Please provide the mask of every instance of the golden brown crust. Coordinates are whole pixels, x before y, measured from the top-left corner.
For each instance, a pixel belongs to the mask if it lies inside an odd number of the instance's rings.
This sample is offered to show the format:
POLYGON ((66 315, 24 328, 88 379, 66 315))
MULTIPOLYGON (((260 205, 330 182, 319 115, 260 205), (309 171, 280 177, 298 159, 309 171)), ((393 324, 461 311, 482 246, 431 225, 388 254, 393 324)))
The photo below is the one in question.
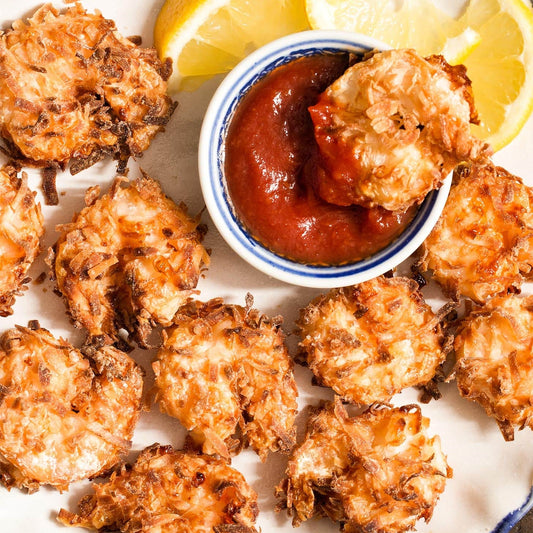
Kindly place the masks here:
POLYGON ((429 420, 422 416, 418 406, 407 406, 396 408, 373 406, 360 415, 349 418, 338 397, 334 401, 313 410, 309 419, 305 440, 292 452, 285 478, 277 489, 282 508, 286 507, 293 518, 294 527, 315 516, 325 516, 340 523, 342 531, 353 533, 365 532, 398 533, 411 530, 419 519, 430 520, 437 501, 452 473, 440 448, 439 436, 428 437, 429 420))
POLYGON ((508 295, 494 298, 487 303, 473 310, 462 322, 456 335, 454 346, 457 358, 455 373, 459 390, 462 396, 483 406, 488 415, 496 420, 506 440, 513 440, 515 427, 521 429, 528 426, 533 430, 533 407, 531 403, 531 392, 533 388, 533 369, 531 363, 531 352, 533 344, 533 296, 523 297, 508 295))
POLYGON ((425 58, 426 61, 437 68, 445 72, 447 77, 451 84, 451 89, 455 91, 459 91, 464 99, 468 104, 470 109, 470 117, 469 122, 472 124, 479 124, 478 114, 475 105, 471 81, 468 77, 466 67, 462 64, 454 65, 450 65, 442 55, 435 54, 425 58))
POLYGON ((416 282, 404 277, 386 278, 382 276, 355 286, 337 289, 317 298, 301 311, 298 323, 301 340, 299 344, 300 358, 307 364, 321 384, 331 387, 346 400, 359 404, 368 404, 387 401, 396 393, 407 387, 424 384, 430 381, 445 358, 445 354, 442 348, 443 336, 438 317, 425 302, 416 282))
POLYGON ((140 412, 144 372, 127 355, 112 347, 105 347, 86 357, 64 340, 54 338, 46 329, 33 330, 19 326, 0 336, 0 478, 5 485, 34 490, 41 484, 48 484, 65 490, 71 482, 97 476, 112 467, 130 447, 130 440, 140 412))
POLYGON ((14 169, 6 167, 0 170, 0 316, 7 316, 12 314, 12 309, 16 296, 21 294, 28 279, 26 274, 40 250, 39 242, 44 232, 44 225, 40 204, 35 201, 35 193, 30 190, 27 183, 27 176, 24 172, 19 179, 14 169))
POLYGON ((172 101, 166 94, 169 65, 160 61, 155 50, 141 48, 119 34, 113 21, 106 19, 98 12, 90 15, 77 3, 61 12, 49 4, 44 5, 26 22, 19 20, 13 23, 12 28, 0 33, 0 133, 4 138, 14 157, 27 163, 43 166, 71 164, 71 172, 75 173, 93 164, 107 155, 120 159, 140 155, 148 146, 154 135, 167 123, 174 108, 172 101))
POLYGON ((445 207, 437 224, 422 246, 419 267, 422 272, 429 270, 448 296, 457 300, 461 294, 481 304, 497 294, 519 290, 525 276, 530 276, 533 263, 533 190, 503 168, 488 164, 484 165, 461 166, 455 171, 453 184, 445 207))
POLYGON ((89 189, 86 196, 87 207, 74 217, 72 223, 57 227, 61 234, 50 255, 49 262, 59 290, 66 300, 69 312, 77 327, 84 327, 94 343, 112 343, 118 341, 118 329, 123 327, 130 332, 141 346, 147 346, 147 338, 154 324, 170 325, 174 314, 195 288, 203 265, 210 261, 200 241, 204 235, 198 229, 199 220, 189 217, 184 206, 179 207, 162 193, 159 183, 144 175, 130 183, 122 178, 115 181, 109 192, 98 199, 99 189, 89 189))
POLYGON ((341 205, 359 204, 368 207, 380 206, 392 211, 406 211, 410 206, 421 203, 430 190, 438 189, 449 172, 460 162, 466 160, 484 160, 493 153, 490 146, 470 135, 470 123, 477 122, 470 82, 463 66, 449 66, 441 56, 432 56, 426 59, 417 55, 413 49, 382 51, 352 66, 323 93, 318 104, 310 108, 321 156, 321 162, 318 183, 319 194, 327 201, 341 205))
POLYGON ((269 450, 288 453, 296 441, 294 423, 297 407, 297 392, 293 369, 280 327, 280 320, 268 318, 252 307, 249 299, 247 307, 226 304, 219 298, 205 303, 191 301, 181 309, 175 320, 176 325, 166 331, 164 343, 153 365, 156 376, 157 398, 163 411, 179 419, 206 453, 215 453, 225 458, 237 453, 243 445, 250 444, 264 461, 269 450), (241 435, 234 435, 239 428, 241 435))
POLYGON ((104 531, 118 530, 129 533, 138 532, 179 533, 257 533, 254 524, 258 513, 257 496, 240 473, 218 458, 175 451, 169 446, 160 446, 156 444, 143 450, 133 465, 123 467, 119 473, 113 473, 108 483, 93 485, 95 494, 84 497, 80 502, 78 515, 61 509, 57 519, 64 525, 82 527, 104 531))

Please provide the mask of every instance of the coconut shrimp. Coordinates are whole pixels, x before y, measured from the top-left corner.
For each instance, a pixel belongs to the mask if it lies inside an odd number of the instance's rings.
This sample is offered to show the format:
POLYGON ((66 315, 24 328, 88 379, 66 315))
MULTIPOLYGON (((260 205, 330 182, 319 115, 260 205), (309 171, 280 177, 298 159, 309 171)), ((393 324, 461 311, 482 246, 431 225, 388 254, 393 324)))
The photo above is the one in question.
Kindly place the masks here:
POLYGON ((142 48, 120 35, 113 21, 106 19, 98 12, 90 14, 77 3, 61 12, 46 3, 26 22, 19 20, 13 23, 12 28, 0 33, 0 134, 4 139, 13 157, 26 163, 42 166, 66 166, 70 161, 72 174, 78 172, 108 155, 124 161, 130 155, 139 156, 149 145, 152 138, 167 123, 174 108, 172 101, 166 94, 168 78, 171 72, 171 61, 161 63, 154 49, 142 48))
POLYGON ((533 297, 520 297, 513 294, 494 298, 484 305, 476 308, 462 321, 456 336, 454 345, 457 358, 455 372, 458 387, 462 396, 483 406, 488 415, 495 418, 506 441, 513 440, 515 427, 521 429, 528 426, 533 430, 533 409, 531 402, 533 387, 533 370, 531 362, 531 355, 533 348, 533 297))
POLYGON ((354 64, 322 94, 318 103, 310 109, 321 157, 317 181, 319 194, 328 202, 341 205, 357 204, 367 207, 380 206, 391 211, 404 211, 413 205, 419 204, 431 190, 438 189, 446 176, 462 160, 485 160, 493 152, 489 146, 470 134, 470 123, 478 123, 470 83, 463 65, 449 66, 442 56, 419 57, 414 50, 404 49, 374 53, 370 58, 354 64))
POLYGON ((16 171, 12 168, 6 167, 0 170, 0 316, 6 316, 12 314, 12 309, 16 296, 21 294, 25 284, 29 281, 27 273, 40 250, 39 242, 44 232, 44 226, 40 203, 35 201, 35 193, 29 189, 26 174, 22 173, 21 178, 17 178, 16 171))
POLYGON ((335 401, 313 410, 308 421, 307 433, 302 443, 295 448, 290 458, 285 478, 277 489, 281 508, 287 508, 295 526, 314 517, 325 516, 341 524, 341 531, 353 533, 367 531, 386 533, 400 533, 413 529, 418 519, 429 521, 440 494, 444 491, 447 478, 452 477, 452 472, 442 451, 439 437, 428 435, 429 420, 422 416, 418 406, 406 406, 398 408, 374 406, 358 416, 349 417, 337 396, 335 401))
POLYGON ((498 294, 518 291, 525 278, 530 277, 533 264, 533 189, 525 185, 520 178, 509 173, 504 168, 489 165, 463 165, 456 170, 448 200, 439 220, 432 232, 423 244, 418 268, 424 273, 429 270, 448 296, 457 299, 462 295, 481 303, 498 294))
POLYGON ((175 316, 175 326, 166 330, 164 343, 153 366, 156 377, 157 398, 162 411, 177 418, 191 433, 191 439, 198 446, 202 446, 204 453, 215 453, 226 458, 238 452, 243 445, 250 444, 264 461, 269 450, 288 453, 295 443, 296 388, 291 361, 286 348, 278 319, 270 319, 251 307, 250 298, 246 307, 226 304, 220 298, 204 303, 191 301, 175 316), (239 428, 241 435, 234 435, 239 428))
POLYGON ((62 509, 57 519, 63 524, 97 530, 118 530, 122 532, 195 533, 258 533, 254 526, 258 511, 256 494, 240 473, 220 458, 173 450, 172 447, 156 444, 142 451, 133 465, 123 467, 118 473, 114 472, 108 482, 94 485, 94 494, 84 497, 80 503, 79 514, 74 514, 62 509))
POLYGON ((440 314, 435 314, 425 302, 416 282, 404 277, 388 278, 382 276, 355 286, 332 290, 326 295, 321 295, 300 312, 298 324, 301 341, 299 345, 299 360, 309 366, 320 384, 330 387, 347 401, 359 404, 368 404, 387 401, 396 393, 409 386, 423 385, 432 380, 446 356, 440 314))
POLYGON ((45 484, 64 490, 75 481, 100 475, 117 463, 130 446, 130 440, 140 412, 143 383, 143 371, 127 355, 113 347, 106 347, 93 351, 90 356, 85 356, 66 341, 54 338, 46 329, 30 329, 19 326, 4 333, 0 338, 0 479, 7 487, 14 486, 32 491, 45 484))
POLYGON ((135 181, 129 182, 120 177, 116 180, 108 193, 98 199, 99 189, 90 189, 86 196, 87 207, 74 217, 72 223, 59 226, 60 236, 50 253, 49 262, 59 291, 63 296, 75 325, 86 329, 89 335, 89 343, 104 344, 118 342, 118 329, 125 328, 143 348, 154 324, 170 325, 177 310, 193 292, 197 284, 202 267, 210 261, 202 244, 203 232, 198 227, 200 219, 190 217, 184 206, 178 206, 164 194, 156 181, 144 174, 135 181))

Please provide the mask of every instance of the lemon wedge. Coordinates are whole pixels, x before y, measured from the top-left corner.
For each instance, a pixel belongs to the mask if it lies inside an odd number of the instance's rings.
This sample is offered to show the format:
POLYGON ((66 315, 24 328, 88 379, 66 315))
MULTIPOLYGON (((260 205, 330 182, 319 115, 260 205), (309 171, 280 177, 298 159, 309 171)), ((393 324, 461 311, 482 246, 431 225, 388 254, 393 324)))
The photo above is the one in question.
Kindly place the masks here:
POLYGON ((438 53, 442 55, 446 58, 447 62, 453 65, 462 64, 467 58, 481 42, 481 37, 479 33, 468 26, 463 32, 456 36, 448 38, 443 47, 438 53))
POLYGON ((394 48, 414 48, 422 55, 428 55, 442 49, 448 38, 460 34, 462 27, 459 22, 439 9, 429 0, 405 0, 399 9, 394 9, 394 3, 389 0, 306 0, 306 11, 310 25, 314 29, 334 29, 351 31, 368 35, 388 44, 394 48))
POLYGON ((281 36, 309 28, 305 12, 304 0, 166 0, 159 13, 154 30, 154 42, 161 58, 170 57, 173 61, 173 73, 169 81, 169 90, 194 89, 204 81, 217 74, 227 72, 254 49, 281 36))
POLYGON ((423 56, 440 53, 452 64, 464 63, 471 81, 476 105, 481 124, 473 127, 474 134, 490 143, 496 151, 509 143, 518 133, 532 112, 533 106, 533 12, 530 5, 523 0, 471 0, 462 16, 458 19, 449 16, 437 8, 431 0, 404 0, 400 8, 396 10, 390 0, 306 0, 306 10, 311 27, 315 29, 334 29, 354 31, 372 36, 396 48, 414 48, 423 56))
POLYGON ((463 60, 472 83, 475 101, 481 123, 480 126, 473 126, 474 132, 478 137, 485 139, 497 150, 508 144, 519 132, 533 110, 533 10, 521 0, 472 0, 460 21, 464 26, 474 28, 481 38, 478 46, 463 60))

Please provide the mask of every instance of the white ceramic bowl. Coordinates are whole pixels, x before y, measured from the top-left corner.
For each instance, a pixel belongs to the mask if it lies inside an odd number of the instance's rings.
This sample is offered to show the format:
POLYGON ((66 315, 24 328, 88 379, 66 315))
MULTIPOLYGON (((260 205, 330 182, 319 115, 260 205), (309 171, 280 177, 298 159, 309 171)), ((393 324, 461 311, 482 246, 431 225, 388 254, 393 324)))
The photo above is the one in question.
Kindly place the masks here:
POLYGON ((349 32, 311 30, 287 36, 272 42, 250 54, 226 76, 216 91, 209 105, 203 122, 199 145, 199 172, 202 190, 206 205, 212 219, 220 233, 235 252, 252 265, 266 274, 283 281, 301 286, 323 288, 340 287, 359 283, 385 273, 405 260, 420 246, 438 220, 447 198, 451 182, 450 175, 440 189, 429 194, 420 207, 414 219, 396 240, 377 253, 363 260, 339 266, 319 266, 302 264, 275 254, 253 238, 235 214, 227 187, 224 172, 224 144, 228 127, 236 107, 249 88, 273 69, 292 60, 324 51, 333 52, 345 51, 363 52, 375 49, 387 49, 386 45, 369 37, 349 32))

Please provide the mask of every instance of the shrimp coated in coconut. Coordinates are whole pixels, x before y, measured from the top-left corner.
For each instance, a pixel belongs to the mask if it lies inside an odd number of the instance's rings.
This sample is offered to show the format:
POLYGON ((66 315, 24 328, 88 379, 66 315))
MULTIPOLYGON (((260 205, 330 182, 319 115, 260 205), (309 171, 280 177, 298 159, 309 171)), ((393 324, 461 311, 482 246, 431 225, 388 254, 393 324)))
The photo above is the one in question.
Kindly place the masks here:
POLYGON ((352 533, 366 532, 401 533, 413 529, 419 519, 429 522, 440 494, 444 491, 446 479, 452 477, 452 472, 441 449, 439 436, 428 436, 429 420, 421 415, 419 407, 414 405, 395 408, 374 406, 358 416, 349 417, 337 396, 335 401, 313 410, 309 419, 305 438, 290 457, 285 478, 277 488, 281 508, 286 508, 292 517, 293 527, 316 516, 325 516, 341 524, 341 531, 352 533))
POLYGON ((102 474, 117 463, 130 447, 130 440, 140 412, 143 383, 143 372, 130 357, 113 347, 105 347, 85 356, 64 340, 54 338, 47 330, 16 327, 0 336, 0 479, 8 488, 13 486, 34 491, 42 484, 52 485, 61 490, 67 489, 70 483, 102 474))
POLYGON ((492 298, 486 305, 474 309, 462 322, 455 338, 456 365, 455 372, 458 387, 462 396, 483 406, 488 415, 496 420, 505 439, 509 441, 514 439, 514 427, 521 429, 528 426, 533 430, 533 407, 531 402, 533 387, 533 366, 532 362, 533 342, 533 296, 523 297, 511 295, 492 298))
POLYGON ((478 123, 470 83, 463 65, 449 66, 442 56, 420 57, 412 49, 381 51, 351 67, 322 94, 317 104, 309 109, 315 128, 315 135, 320 151, 317 179, 318 193, 328 202, 341 205, 357 204, 367 207, 381 206, 390 211, 405 211, 412 205, 420 203, 431 190, 439 188, 447 174, 461 161, 485 159, 493 152, 488 145, 470 134, 470 123, 478 123))
POLYGON ((25 284, 29 279, 26 274, 39 252, 39 241, 44 232, 43 220, 40 204, 35 201, 35 194, 28 187, 26 174, 22 172, 22 177, 18 178, 14 169, 7 167, 0 169, 0 316, 6 316, 12 314, 12 309, 16 296, 21 294, 25 284))
POLYGON ((60 12, 49 4, 44 5, 26 22, 19 20, 13 23, 12 28, 0 33, 0 133, 5 140, 14 158, 41 166, 65 165, 71 160, 71 172, 76 173, 108 155, 125 160, 129 155, 140 156, 156 133, 167 123, 174 108, 172 101, 166 94, 168 78, 171 72, 171 62, 161 63, 154 49, 141 48, 119 34, 113 21, 106 19, 98 12, 90 15, 77 3, 60 12))
POLYGON ((418 267, 423 272, 429 270, 448 296, 457 300, 461 294, 481 304, 497 294, 518 291, 525 277, 530 277, 533 264, 533 189, 525 185, 522 180, 502 168, 491 165, 460 166, 454 174, 453 184, 447 202, 436 226, 423 244, 418 267))
POLYGON ((201 243, 203 234, 198 228, 199 219, 189 217, 184 206, 178 206, 162 192, 157 182, 144 174, 132 183, 121 178, 116 179, 108 193, 97 199, 99 189, 89 189, 86 198, 87 207, 74 217, 73 222, 58 227, 61 235, 51 251, 49 262, 59 290, 65 299, 71 316, 77 326, 85 328, 89 334, 89 343, 112 343, 118 341, 118 328, 126 328, 143 348, 154 324, 170 325, 176 311, 192 293, 197 284, 203 264, 208 264, 209 258, 201 243))
POLYGON ((57 519, 65 525, 81 527, 103 531, 175 533, 257 533, 254 525, 258 513, 257 496, 241 474, 219 458, 173 450, 171 446, 154 445, 142 451, 133 466, 124 466, 119 473, 114 472, 107 483, 93 485, 94 494, 86 496, 80 501, 79 514, 74 514, 62 509, 57 519))
POLYGON ((177 418, 191 433, 192 440, 203 447, 204 453, 217 454, 226 458, 240 450, 240 446, 250 444, 263 461, 269 450, 288 453, 296 441, 294 423, 297 407, 297 392, 292 366, 280 327, 281 319, 269 319, 251 307, 252 303, 249 295, 246 307, 224 304, 221 299, 213 299, 206 303, 191 301, 179 311, 175 318, 175 326, 166 330, 164 342, 153 365, 156 376, 157 397, 162 411, 177 418), (241 435, 234 435, 239 428, 241 435))
POLYGON ((387 401, 396 393, 407 387, 426 384, 434 377, 445 356, 440 318, 425 302, 416 282, 404 277, 388 278, 381 276, 355 286, 332 290, 326 295, 320 296, 300 311, 299 332, 302 339, 299 345, 299 359, 308 365, 320 384, 330 387, 347 401, 362 404, 387 401))

